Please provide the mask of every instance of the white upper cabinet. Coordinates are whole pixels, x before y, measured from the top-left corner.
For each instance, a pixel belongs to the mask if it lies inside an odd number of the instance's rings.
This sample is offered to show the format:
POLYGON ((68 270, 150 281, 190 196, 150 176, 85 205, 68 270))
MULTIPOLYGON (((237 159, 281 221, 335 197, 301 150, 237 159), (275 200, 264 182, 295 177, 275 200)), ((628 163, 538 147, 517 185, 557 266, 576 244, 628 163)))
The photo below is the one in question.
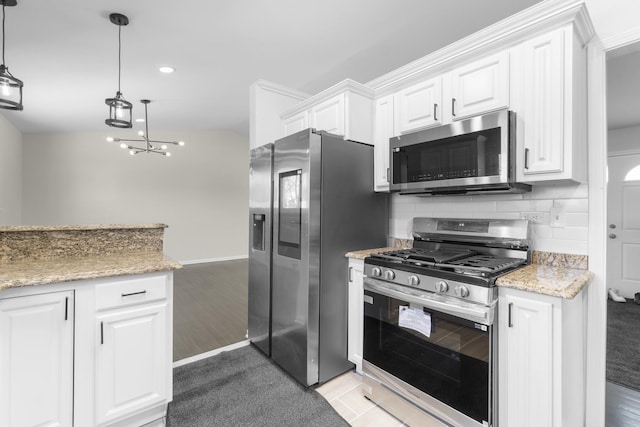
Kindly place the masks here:
POLYGON ((308 111, 303 111, 290 117, 282 121, 283 127, 283 135, 285 136, 290 135, 297 132, 309 127, 308 111))
POLYGON ((581 44, 574 40, 573 26, 567 26, 528 40, 518 47, 519 63, 517 68, 519 75, 516 80, 521 91, 518 102, 518 180, 526 182, 569 180, 585 183, 587 178, 586 139, 586 57, 581 44))
POLYGON ((374 169, 375 179, 374 183, 375 187, 375 191, 388 191, 389 187, 389 163, 390 159, 389 152, 389 138, 395 135, 395 129, 394 106, 395 99, 394 95, 388 95, 377 100, 375 108, 375 132, 374 136, 375 150, 374 169))
POLYGON ((345 135, 345 94, 344 92, 314 106, 310 110, 310 127, 330 133, 338 135, 345 135))
POLYGON ((283 127, 283 137, 307 128, 314 128, 319 131, 325 131, 329 133, 342 136, 347 139, 369 144, 373 144, 373 122, 374 108, 373 104, 374 92, 365 86, 352 80, 346 80, 303 101, 295 107, 280 114, 283 127))
POLYGON ((461 67, 454 69, 451 74, 452 85, 451 112, 454 121, 460 119, 509 106, 509 54, 507 50, 498 54, 486 57, 461 67))
MULTIPOLYGON (((438 77, 417 84, 402 90, 398 94, 398 133, 401 134, 442 123, 442 78, 438 77)), ((389 136, 394 136, 394 134, 389 134, 389 136)))

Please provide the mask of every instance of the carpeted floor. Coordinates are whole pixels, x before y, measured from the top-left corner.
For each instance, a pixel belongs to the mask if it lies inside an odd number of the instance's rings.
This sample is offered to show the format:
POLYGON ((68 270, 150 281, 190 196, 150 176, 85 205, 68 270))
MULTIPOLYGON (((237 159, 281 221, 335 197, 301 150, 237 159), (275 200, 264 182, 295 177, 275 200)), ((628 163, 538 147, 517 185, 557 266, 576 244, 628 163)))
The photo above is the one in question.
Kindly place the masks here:
POLYGON ((306 389, 277 367, 257 349, 252 346, 246 346, 174 369, 174 400, 170 403, 167 418, 167 426, 174 427, 248 426, 309 426, 328 427, 349 425, 335 411, 324 398, 312 389, 306 389))
POLYGON ((640 305, 634 303, 632 299, 624 303, 617 303, 608 299, 607 306, 607 350, 606 373, 607 381, 640 391, 640 359, 638 355, 640 351, 640 305))

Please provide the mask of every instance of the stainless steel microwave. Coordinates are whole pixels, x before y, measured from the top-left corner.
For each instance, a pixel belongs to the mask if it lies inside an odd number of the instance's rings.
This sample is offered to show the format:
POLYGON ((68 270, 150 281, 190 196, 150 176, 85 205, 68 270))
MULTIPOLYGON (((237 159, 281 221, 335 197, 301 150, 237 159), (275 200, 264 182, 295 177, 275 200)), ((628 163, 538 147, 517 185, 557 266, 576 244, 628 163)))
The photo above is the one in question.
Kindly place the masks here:
POLYGON ((516 192, 524 192, 532 190, 530 185, 515 182, 515 113, 506 109, 417 132, 390 138, 390 190, 406 194, 439 195, 516 192))

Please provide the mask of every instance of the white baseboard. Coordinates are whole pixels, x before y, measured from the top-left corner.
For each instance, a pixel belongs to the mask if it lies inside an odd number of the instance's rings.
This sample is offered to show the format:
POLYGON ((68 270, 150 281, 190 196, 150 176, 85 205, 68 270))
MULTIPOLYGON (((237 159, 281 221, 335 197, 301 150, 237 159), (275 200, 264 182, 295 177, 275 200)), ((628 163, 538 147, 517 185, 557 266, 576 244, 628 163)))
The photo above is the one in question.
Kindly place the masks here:
POLYGON ((184 265, 205 263, 236 260, 243 259, 247 259, 249 255, 239 255, 235 256, 223 257, 203 259, 189 260, 178 260, 179 263, 184 265))
POLYGON ((223 352, 228 351, 234 350, 246 346, 250 344, 250 340, 245 340, 240 342, 232 344, 216 349, 187 358, 174 362, 173 365, 174 368, 181 366, 201 360, 206 358, 211 357, 223 352))

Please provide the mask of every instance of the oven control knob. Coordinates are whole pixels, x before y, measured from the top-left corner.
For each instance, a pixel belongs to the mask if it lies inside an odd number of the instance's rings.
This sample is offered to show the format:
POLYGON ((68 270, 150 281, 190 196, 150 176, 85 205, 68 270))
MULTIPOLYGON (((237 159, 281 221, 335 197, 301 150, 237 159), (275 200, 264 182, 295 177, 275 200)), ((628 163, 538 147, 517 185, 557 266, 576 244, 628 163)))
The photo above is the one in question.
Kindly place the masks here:
POLYGON ((388 280, 393 280, 395 278, 395 274, 394 272, 390 270, 386 270, 385 273, 385 279, 388 280))
POLYGON ((449 289, 449 286, 447 282, 445 281, 440 281, 436 283, 436 289, 437 293, 447 293, 449 289))
POLYGON ((469 296, 469 290, 466 286, 462 285, 455 287, 455 292, 457 296, 461 298, 465 298, 469 296))
POLYGON ((380 277, 382 274, 382 272, 380 268, 378 267, 374 267, 372 270, 372 275, 375 277, 380 277))
POLYGON ((420 284, 420 280, 418 276, 414 275, 413 275, 408 278, 408 282, 410 286, 417 286, 420 284))

